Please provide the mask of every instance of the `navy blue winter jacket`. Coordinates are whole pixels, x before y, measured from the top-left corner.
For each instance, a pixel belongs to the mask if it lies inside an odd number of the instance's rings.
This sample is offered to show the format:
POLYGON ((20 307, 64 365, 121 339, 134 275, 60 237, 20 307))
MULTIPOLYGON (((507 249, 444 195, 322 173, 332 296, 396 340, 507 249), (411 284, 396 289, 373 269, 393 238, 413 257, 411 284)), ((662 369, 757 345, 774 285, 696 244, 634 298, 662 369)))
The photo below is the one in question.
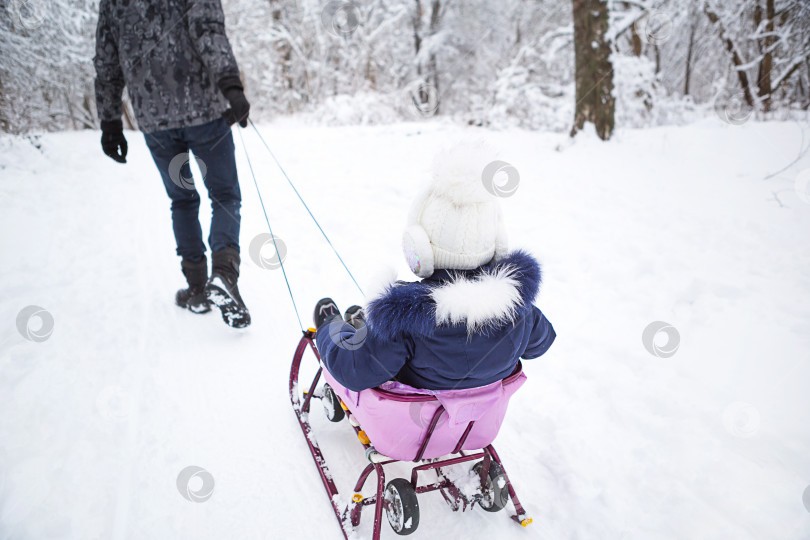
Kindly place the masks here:
POLYGON ((483 386, 507 377, 514 369, 519 358, 532 359, 545 353, 556 337, 553 327, 533 302, 539 290, 541 275, 539 263, 525 252, 516 251, 496 263, 469 271, 438 271, 425 280, 411 283, 397 282, 370 303, 366 311, 366 327, 359 329, 338 321, 323 326, 315 335, 318 349, 327 369, 345 387, 357 391, 377 386, 388 380, 394 379, 417 388, 436 389, 459 389, 483 386))

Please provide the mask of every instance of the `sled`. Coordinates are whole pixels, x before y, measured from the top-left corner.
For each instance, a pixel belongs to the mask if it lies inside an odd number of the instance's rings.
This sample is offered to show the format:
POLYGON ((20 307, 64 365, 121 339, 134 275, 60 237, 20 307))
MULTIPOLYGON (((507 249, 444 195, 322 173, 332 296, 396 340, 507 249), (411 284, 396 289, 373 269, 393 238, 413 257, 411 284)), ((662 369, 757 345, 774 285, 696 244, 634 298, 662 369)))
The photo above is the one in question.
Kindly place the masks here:
POLYGON ((489 512, 502 511, 511 501, 514 512, 511 519, 526 528, 531 522, 519 500, 499 456, 491 443, 500 426, 509 396, 526 380, 519 363, 511 377, 482 389, 471 389, 473 398, 468 400, 443 401, 431 393, 394 384, 357 392, 343 388, 324 368, 314 341, 315 329, 305 331, 295 351, 290 374, 289 388, 292 405, 344 536, 348 540, 359 525, 362 511, 367 505, 374 508, 373 540, 380 540, 383 512, 394 532, 405 536, 416 531, 419 523, 418 495, 438 490, 453 511, 466 510, 476 505, 489 512), (369 462, 360 474, 349 502, 343 502, 311 427, 309 417, 313 397, 321 400, 328 420, 335 422, 347 420, 354 430, 369 462), (413 411, 429 413, 422 427, 418 421, 398 425, 403 435, 392 443, 379 437, 380 419, 369 412, 375 410, 388 414, 410 414, 413 418, 413 411), (445 468, 468 462, 479 478, 472 483, 479 484, 471 495, 468 485, 462 486, 448 477, 445 468), (301 393, 298 379, 301 363, 307 348, 312 351, 318 363, 318 369, 311 383, 301 393), (410 478, 395 478, 386 483, 385 464, 413 461, 410 478), (376 488, 373 495, 365 496, 360 492, 373 472, 376 476, 376 488), (431 470, 437 479, 420 485, 420 475, 431 470), (487 396, 495 396, 487 408, 476 405, 487 401, 487 396), (454 408, 451 416, 446 407, 454 408), (317 387, 323 377, 324 385, 317 387))

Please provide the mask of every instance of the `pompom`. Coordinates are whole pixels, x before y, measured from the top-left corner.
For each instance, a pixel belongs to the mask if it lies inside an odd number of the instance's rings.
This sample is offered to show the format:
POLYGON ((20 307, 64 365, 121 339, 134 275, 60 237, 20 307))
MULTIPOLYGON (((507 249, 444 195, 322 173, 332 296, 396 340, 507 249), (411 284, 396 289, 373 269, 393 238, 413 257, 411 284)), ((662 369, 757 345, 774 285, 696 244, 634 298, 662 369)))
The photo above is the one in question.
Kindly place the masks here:
POLYGON ((429 187, 434 196, 439 196, 446 199, 459 206, 464 205, 490 202, 495 198, 485 189, 482 177, 485 167, 490 163, 498 158, 498 152, 482 139, 471 139, 458 142, 439 151, 433 160, 432 175, 432 182, 429 187))

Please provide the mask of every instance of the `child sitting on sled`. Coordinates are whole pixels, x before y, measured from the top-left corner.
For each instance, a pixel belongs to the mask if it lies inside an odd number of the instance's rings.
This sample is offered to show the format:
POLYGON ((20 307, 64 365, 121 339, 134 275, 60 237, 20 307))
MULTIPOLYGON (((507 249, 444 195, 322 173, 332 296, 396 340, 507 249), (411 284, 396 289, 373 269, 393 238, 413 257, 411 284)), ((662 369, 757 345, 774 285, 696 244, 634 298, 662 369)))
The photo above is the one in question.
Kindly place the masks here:
POLYGON ((545 353, 556 338, 554 329, 540 310, 533 305, 542 280, 539 263, 525 251, 508 252, 505 227, 498 199, 487 191, 482 180, 482 171, 487 164, 488 150, 479 144, 457 147, 436 157, 432 182, 413 203, 403 237, 403 249, 410 268, 422 281, 394 283, 369 302, 364 310, 355 305, 347 310, 344 321, 334 301, 326 297, 317 303, 314 315, 317 346, 326 368, 336 380, 350 390, 359 391, 393 380, 418 388, 437 390, 481 387, 505 378, 513 372, 520 358, 533 359, 545 353))

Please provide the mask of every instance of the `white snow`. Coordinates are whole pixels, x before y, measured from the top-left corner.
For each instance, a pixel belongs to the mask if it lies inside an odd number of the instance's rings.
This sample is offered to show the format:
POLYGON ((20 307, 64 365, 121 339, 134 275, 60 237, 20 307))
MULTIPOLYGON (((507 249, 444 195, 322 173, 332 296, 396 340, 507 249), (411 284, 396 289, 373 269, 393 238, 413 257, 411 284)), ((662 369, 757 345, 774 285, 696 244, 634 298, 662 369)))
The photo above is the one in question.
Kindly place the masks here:
MULTIPOLYGON (((546 357, 524 363, 530 380, 513 399, 496 446, 534 524, 524 531, 503 513, 452 513, 437 493, 420 496, 421 521, 413 538, 800 539, 810 538, 810 514, 801 500, 810 482, 810 204, 801 198, 810 161, 806 156, 772 180, 762 179, 794 161, 803 135, 798 123, 747 123, 734 127, 714 118, 687 126, 621 131, 607 144, 584 132, 571 144, 566 135, 510 130, 487 133, 504 160, 517 167, 522 182, 514 196, 503 200, 513 245, 537 253, 544 265, 544 282, 538 303, 554 325, 559 338, 546 357), (681 341, 675 355, 660 358, 646 351, 641 332, 656 320, 676 327, 681 341)), ((102 155, 97 131, 42 135, 40 151, 24 139, 0 138, 0 277, 2 281, 0 341, 0 538, 153 539, 342 537, 288 399, 288 366, 300 333, 280 270, 260 268, 245 250, 240 288, 253 314, 253 327, 238 333, 225 327, 217 313, 199 316, 173 306, 173 294, 183 284, 171 230, 169 203, 141 135, 129 133, 129 163, 121 166, 102 155), (207 471, 214 480, 213 495, 203 503, 190 502, 178 492, 178 474, 191 465, 207 471), (41 342, 22 338, 15 319, 27 306, 40 306, 54 317, 53 333, 41 342)), ((348 264, 363 281, 388 264, 407 277, 399 237, 410 200, 427 173, 434 149, 470 130, 439 122, 372 127, 316 128, 285 119, 260 129, 348 264)), ((330 294, 343 309, 362 300, 252 131, 243 131, 275 232, 287 245, 286 269, 306 328, 314 301, 330 294)), ((348 498, 366 459, 348 424, 330 424, 313 404, 312 425, 343 497, 348 498)), ((267 231, 238 135, 236 141, 243 197, 242 244, 267 231)), ((358 537, 368 537, 373 513, 366 508, 358 537)), ((40 320, 31 320, 27 331, 48 335, 40 320)), ((203 226, 207 235, 209 207, 203 195, 203 226)), ((384 522, 383 538, 396 537, 384 522)), ((373 476, 362 492, 373 493, 373 476)), ((407 469, 392 467, 389 479, 407 469)))

